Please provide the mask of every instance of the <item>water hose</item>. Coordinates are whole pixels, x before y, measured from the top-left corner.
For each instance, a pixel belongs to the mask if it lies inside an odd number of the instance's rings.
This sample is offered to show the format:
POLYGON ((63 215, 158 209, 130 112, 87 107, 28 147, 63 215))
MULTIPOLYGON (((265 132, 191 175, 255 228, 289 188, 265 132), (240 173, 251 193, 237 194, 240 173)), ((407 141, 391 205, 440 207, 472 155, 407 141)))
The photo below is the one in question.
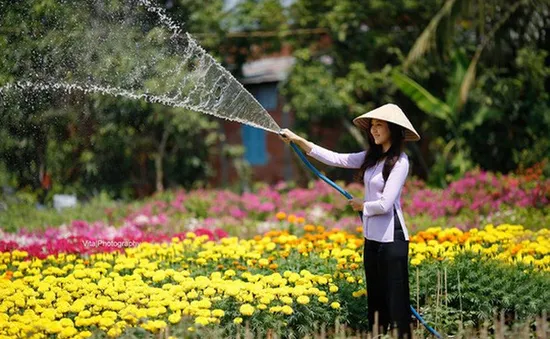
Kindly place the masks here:
MULTIPOLYGON (((348 199, 352 199, 354 197, 346 191, 324 175, 316 168, 312 165, 306 157, 301 151, 294 143, 290 142, 290 145, 295 152, 305 165, 318 177, 327 183, 334 188, 348 199)), ((410 307, 413 315, 418 319, 427 330, 437 338, 441 338, 441 335, 437 331, 427 324, 427 323, 414 308, 411 304, 410 307)), ((360 210, 359 215, 362 221, 363 216, 360 210)))

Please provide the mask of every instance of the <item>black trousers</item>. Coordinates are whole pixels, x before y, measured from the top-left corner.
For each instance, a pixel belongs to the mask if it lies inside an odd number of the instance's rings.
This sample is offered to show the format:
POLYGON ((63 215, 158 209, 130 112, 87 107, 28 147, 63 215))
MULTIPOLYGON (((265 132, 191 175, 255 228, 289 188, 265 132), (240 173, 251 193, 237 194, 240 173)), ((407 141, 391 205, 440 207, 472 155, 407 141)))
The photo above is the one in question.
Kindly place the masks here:
POLYGON ((399 338, 411 338, 411 318, 408 271, 408 256, 409 242, 405 238, 397 215, 394 210, 394 241, 390 243, 383 243, 371 240, 365 239, 364 252, 364 265, 366 277, 368 308, 369 331, 374 330, 375 314, 378 314, 379 333, 387 333, 388 326, 396 328, 399 338))

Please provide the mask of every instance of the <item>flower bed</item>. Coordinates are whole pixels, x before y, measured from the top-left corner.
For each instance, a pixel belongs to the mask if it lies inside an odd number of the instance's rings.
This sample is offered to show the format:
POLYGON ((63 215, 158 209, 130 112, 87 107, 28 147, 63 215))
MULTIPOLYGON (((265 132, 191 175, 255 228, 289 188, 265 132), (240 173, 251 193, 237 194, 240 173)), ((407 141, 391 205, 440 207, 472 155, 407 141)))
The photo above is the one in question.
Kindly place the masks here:
MULTIPOLYGON (((314 324, 334 325, 337 320, 358 328, 365 328, 366 303, 361 254, 362 237, 359 232, 347 232, 335 229, 326 231, 322 226, 296 224, 284 219, 280 227, 292 226, 292 234, 285 230, 271 231, 251 239, 227 237, 214 241, 190 232, 160 243, 145 242, 118 251, 80 254, 55 253, 40 259, 27 252, 13 249, 0 255, 0 334, 8 336, 31 336, 38 333, 47 333, 62 338, 91 336, 93 332, 104 331, 110 336, 117 336, 133 327, 152 332, 164 331, 171 326, 170 334, 212 327, 220 328, 227 334, 234 334, 246 325, 265 336, 268 331, 302 336, 314 330, 314 324), (193 325, 180 328, 180 321, 191 318, 193 325)), ((519 226, 501 225, 465 233, 456 229, 430 229, 411 237, 411 285, 419 285, 418 291, 411 287, 411 301, 416 299, 425 318, 447 333, 455 332, 458 316, 476 324, 496 310, 505 309, 521 319, 541 313, 550 299, 549 230, 529 231, 519 226), (435 284, 434 279, 445 274, 444 297, 442 284, 435 284), (441 321, 442 309, 446 311, 446 322, 441 321)))
MULTIPOLYGON (((423 182, 412 179, 407 181, 402 194, 402 204, 408 226, 412 230, 422 229, 426 227, 447 225, 465 230, 476 227, 492 218, 507 223, 526 221, 534 224, 527 227, 540 228, 536 220, 531 220, 528 216, 532 210, 537 210, 540 215, 537 221, 550 221, 550 178, 534 182, 531 176, 505 175, 496 175, 489 172, 475 171, 466 174, 464 178, 452 183, 445 189, 427 188, 423 182)), ((311 222, 333 227, 355 228, 359 222, 356 214, 347 205, 346 199, 323 181, 315 181, 307 188, 290 188, 284 183, 259 188, 255 193, 245 193, 240 195, 227 191, 214 190, 178 191, 159 196, 153 201, 133 211, 130 215, 164 214, 179 219, 190 216, 195 218, 213 220, 226 219, 220 225, 241 225, 243 221, 259 221, 272 222, 276 220, 276 212, 285 211, 299 218, 304 218, 311 222)), ((353 183, 342 187, 355 196, 363 196, 363 188, 361 184, 353 183)))

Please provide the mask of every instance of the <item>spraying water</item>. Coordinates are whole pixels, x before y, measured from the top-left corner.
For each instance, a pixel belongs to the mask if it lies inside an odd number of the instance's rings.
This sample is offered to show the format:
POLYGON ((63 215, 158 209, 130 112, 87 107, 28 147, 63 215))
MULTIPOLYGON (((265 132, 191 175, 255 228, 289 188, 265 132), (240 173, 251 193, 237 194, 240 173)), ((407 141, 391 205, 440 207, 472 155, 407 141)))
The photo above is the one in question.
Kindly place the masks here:
MULTIPOLYGON (((63 2, 63 6, 69 6, 68 11, 82 17, 75 20, 65 20, 54 16, 50 19, 57 23, 41 34, 41 38, 51 37, 53 43, 33 60, 25 63, 26 69, 18 78, 17 82, 7 84, 0 88, 0 96, 17 90, 56 91, 94 93, 144 100, 169 106, 183 108, 246 124, 276 133, 281 129, 268 113, 242 85, 186 32, 165 14, 164 9, 154 6, 150 0, 134 0, 115 5, 98 0, 85 3, 87 7, 82 8, 80 3, 63 2)), ((25 20, 23 12, 21 20, 25 20)))
MULTIPOLYGON (((54 91, 96 93, 133 99, 140 99, 175 107, 181 107, 260 128, 277 134, 281 129, 268 113, 242 85, 204 50, 197 43, 193 38, 165 14, 164 9, 155 6, 148 0, 129 0, 123 4, 112 1, 93 0, 85 3, 85 9, 80 1, 73 2, 60 0, 74 15, 67 16, 70 20, 56 22, 55 15, 41 19, 51 27, 41 34, 41 38, 51 36, 51 44, 30 60, 23 60, 24 70, 18 76, 19 80, 0 87, 0 107, 3 103, 1 96, 18 91, 54 91)), ((336 189, 348 199, 353 197, 311 165, 295 144, 290 145, 313 173, 336 189)), ((411 305, 412 312, 435 337, 442 336, 431 328, 411 305)), ((4 64, 20 64, 20 59, 5 60, 4 64)), ((26 22, 25 11, 18 12, 21 22, 26 22)))

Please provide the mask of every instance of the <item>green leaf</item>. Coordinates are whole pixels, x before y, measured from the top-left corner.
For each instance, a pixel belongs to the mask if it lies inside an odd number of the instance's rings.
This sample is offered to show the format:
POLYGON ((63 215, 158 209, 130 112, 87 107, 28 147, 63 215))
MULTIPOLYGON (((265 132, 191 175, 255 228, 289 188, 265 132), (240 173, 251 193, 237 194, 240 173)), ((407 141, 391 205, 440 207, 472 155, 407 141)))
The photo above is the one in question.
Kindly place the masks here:
POLYGON ((468 67, 469 61, 463 49, 459 49, 454 52, 452 57, 453 63, 453 72, 450 78, 450 85, 446 92, 446 103, 450 106, 453 111, 455 111, 459 105, 459 99, 460 87, 462 83, 466 73, 468 67))
POLYGON ((484 105, 478 111, 474 113, 472 119, 462 124, 462 130, 471 132, 477 127, 481 125, 486 121, 495 117, 501 116, 502 112, 484 105))
POLYGON ((406 75, 398 71, 392 71, 392 78, 396 86, 413 101, 414 101, 416 105, 426 113, 432 116, 440 119, 448 123, 452 123, 452 110, 448 105, 431 94, 425 88, 406 75))
POLYGON ((435 39, 436 32, 442 19, 451 13, 454 4, 457 0, 447 0, 443 6, 433 18, 425 29, 415 42, 409 53, 405 62, 405 66, 406 68, 411 64, 418 59, 423 55, 429 50, 432 43, 435 39))

